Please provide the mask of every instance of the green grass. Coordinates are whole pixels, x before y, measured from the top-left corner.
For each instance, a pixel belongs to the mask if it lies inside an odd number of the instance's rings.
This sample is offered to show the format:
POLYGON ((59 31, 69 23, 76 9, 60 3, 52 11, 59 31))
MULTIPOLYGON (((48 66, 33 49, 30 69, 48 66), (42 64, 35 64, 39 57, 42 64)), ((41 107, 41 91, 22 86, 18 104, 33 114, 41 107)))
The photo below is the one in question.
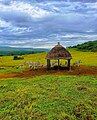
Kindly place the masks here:
POLYGON ((42 76, 33 78, 26 79, 28 78, 22 79, 16 78, 4 79, 0 80, 0 120, 97 120, 97 77, 81 76, 82 77, 70 76, 42 76))
MULTIPOLYGON (((19 72, 23 71, 25 68, 28 68, 28 66, 20 67, 18 70, 17 67, 19 64, 22 64, 26 61, 30 61, 34 62, 38 61, 42 64, 46 64, 46 59, 45 59, 47 54, 45 51, 44 53, 34 54, 22 55, 24 56, 21 56, 25 58, 22 60, 13 60, 13 56, 4 56, 0 57, 0 74, 6 73, 19 72)), ((73 63, 79 60, 83 61, 82 62, 81 65, 93 66, 97 66, 97 52, 85 52, 77 51, 74 49, 68 49, 72 56, 71 65, 73 65, 73 63)), ((60 60, 63 62, 64 64, 64 60, 60 60)))
POLYGON ((23 55, 24 59, 22 60, 13 60, 13 56, 4 56, 0 57, 0 74, 3 74, 15 72, 20 72, 24 70, 25 68, 29 68, 28 67, 27 65, 19 68, 18 70, 17 67, 18 66, 20 65, 18 64, 24 64, 24 62, 29 61, 34 62, 38 61, 42 63, 40 64, 46 63, 46 58, 45 60, 46 53, 40 53, 38 54, 33 54, 23 55))
POLYGON ((81 65, 92 66, 97 66, 97 52, 85 52, 77 51, 74 49, 69 49, 70 53, 72 54, 72 58, 73 58, 71 62, 72 65, 73 63, 74 62, 80 60, 82 61, 81 65))

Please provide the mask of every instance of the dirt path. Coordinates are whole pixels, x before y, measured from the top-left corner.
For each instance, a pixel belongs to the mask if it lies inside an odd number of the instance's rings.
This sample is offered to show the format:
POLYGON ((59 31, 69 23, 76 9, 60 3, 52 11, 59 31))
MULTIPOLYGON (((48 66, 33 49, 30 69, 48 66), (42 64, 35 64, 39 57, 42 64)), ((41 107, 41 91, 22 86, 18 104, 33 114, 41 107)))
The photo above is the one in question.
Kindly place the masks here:
POLYGON ((55 70, 49 70, 48 72, 46 68, 40 68, 37 70, 33 70, 27 69, 21 73, 16 73, 6 74, 2 74, 0 75, 0 79, 3 78, 29 78, 37 76, 46 75, 70 75, 85 76, 87 75, 92 76, 97 76, 97 67, 87 66, 82 66, 78 67, 71 67, 71 70, 70 71, 64 70, 59 70, 61 71, 55 70))

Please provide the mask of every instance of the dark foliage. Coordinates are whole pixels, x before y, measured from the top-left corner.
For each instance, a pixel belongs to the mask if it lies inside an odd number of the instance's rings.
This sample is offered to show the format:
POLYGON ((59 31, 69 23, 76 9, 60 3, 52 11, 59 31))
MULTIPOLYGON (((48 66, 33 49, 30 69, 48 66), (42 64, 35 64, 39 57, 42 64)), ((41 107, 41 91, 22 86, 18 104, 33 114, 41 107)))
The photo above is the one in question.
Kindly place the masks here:
POLYGON ((97 52, 97 40, 93 41, 85 42, 86 43, 75 45, 77 46, 69 47, 70 48, 76 48, 77 50, 86 51, 97 52))
POLYGON ((14 60, 20 60, 25 58, 18 56, 17 56, 15 55, 13 59, 14 60))

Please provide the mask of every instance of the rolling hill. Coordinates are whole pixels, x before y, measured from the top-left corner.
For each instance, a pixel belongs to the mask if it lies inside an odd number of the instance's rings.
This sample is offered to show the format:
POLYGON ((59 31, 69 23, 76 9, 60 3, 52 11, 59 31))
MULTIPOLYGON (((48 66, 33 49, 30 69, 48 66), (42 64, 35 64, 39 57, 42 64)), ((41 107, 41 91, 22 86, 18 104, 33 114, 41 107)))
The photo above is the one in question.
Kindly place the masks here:
POLYGON ((38 48, 20 48, 8 47, 0 46, 0 56, 11 55, 17 55, 30 54, 43 52, 48 51, 48 49, 38 48))
POLYGON ((79 44, 75 46, 71 47, 68 48, 76 48, 76 50, 84 51, 97 52, 97 40, 93 41, 89 41, 82 44, 79 44))

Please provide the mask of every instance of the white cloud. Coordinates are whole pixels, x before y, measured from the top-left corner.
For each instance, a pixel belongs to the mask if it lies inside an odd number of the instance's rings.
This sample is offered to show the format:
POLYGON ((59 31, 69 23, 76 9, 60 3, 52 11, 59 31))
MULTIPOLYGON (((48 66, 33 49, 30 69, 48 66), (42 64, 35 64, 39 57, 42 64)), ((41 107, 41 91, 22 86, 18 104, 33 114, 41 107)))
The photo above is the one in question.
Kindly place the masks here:
POLYGON ((12 26, 11 23, 5 21, 0 19, 0 27, 7 27, 12 26))
POLYGON ((7 12, 10 11, 10 12, 13 11, 17 11, 22 12, 28 14, 33 18, 39 18, 44 17, 50 15, 49 11, 41 9, 40 7, 33 5, 33 6, 30 4, 22 2, 17 2, 15 1, 10 4, 12 5, 7 6, 0 4, 0 11, 6 12, 7 10, 7 12))
POLYGON ((92 9, 92 8, 97 9, 97 2, 93 3, 87 3, 87 8, 92 9))
POLYGON ((48 44, 46 45, 41 45, 37 47, 32 46, 35 48, 42 48, 49 49, 55 46, 56 45, 48 44))
POLYGON ((16 40, 18 41, 15 40, 14 41, 10 41, 10 44, 14 44, 15 45, 20 44, 21 45, 26 43, 26 41, 22 40, 24 41, 20 41, 16 40))

